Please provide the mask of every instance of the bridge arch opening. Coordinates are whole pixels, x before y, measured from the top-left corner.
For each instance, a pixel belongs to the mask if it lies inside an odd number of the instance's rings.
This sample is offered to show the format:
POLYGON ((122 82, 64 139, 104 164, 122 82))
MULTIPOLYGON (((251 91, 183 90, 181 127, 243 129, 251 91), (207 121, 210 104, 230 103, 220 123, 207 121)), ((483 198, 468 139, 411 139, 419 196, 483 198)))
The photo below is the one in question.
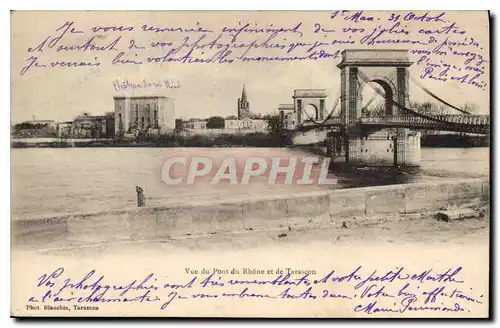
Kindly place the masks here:
POLYGON ((319 111, 317 107, 313 104, 306 104, 302 110, 304 114, 303 117, 304 121, 314 120, 318 120, 319 118, 319 111))
POLYGON ((362 107, 365 113, 361 114, 366 114, 372 116, 395 115, 394 104, 394 98, 395 92, 391 84, 384 80, 376 78, 361 84, 360 91, 360 97, 362 100, 362 107))

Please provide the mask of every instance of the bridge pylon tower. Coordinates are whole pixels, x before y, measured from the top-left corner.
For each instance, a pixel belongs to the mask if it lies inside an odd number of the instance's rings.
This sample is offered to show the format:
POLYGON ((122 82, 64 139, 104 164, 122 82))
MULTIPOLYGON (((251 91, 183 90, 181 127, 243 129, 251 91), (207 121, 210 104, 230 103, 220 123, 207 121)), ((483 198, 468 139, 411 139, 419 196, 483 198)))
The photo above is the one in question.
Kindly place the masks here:
POLYGON ((370 128, 362 127, 357 123, 361 116, 362 100, 362 91, 371 83, 377 84, 385 93, 385 116, 402 114, 395 102, 409 108, 409 68, 412 64, 408 57, 408 50, 367 50, 347 49, 342 52, 342 59, 338 66, 341 71, 341 118, 344 125, 345 154, 346 162, 352 165, 373 166, 420 166, 420 132, 412 132, 406 128, 370 128))

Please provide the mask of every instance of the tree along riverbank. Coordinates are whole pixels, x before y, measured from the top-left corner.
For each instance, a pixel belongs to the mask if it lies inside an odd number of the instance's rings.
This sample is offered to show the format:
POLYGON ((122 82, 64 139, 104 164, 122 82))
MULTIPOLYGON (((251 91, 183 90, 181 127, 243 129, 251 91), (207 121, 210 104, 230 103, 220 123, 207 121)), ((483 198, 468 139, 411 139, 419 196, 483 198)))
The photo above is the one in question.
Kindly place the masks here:
MULTIPOLYGON (((70 140, 53 138, 53 140, 38 140, 34 137, 33 141, 27 139, 19 140, 14 139, 11 143, 11 148, 55 148, 78 147, 180 147, 184 148, 191 147, 284 147, 292 144, 290 138, 276 132, 269 133, 230 134, 212 135, 195 135, 187 136, 176 134, 161 135, 159 136, 140 137, 132 140, 116 138, 115 139, 83 140, 74 139, 70 140)), ((421 147, 454 147, 458 148, 477 147, 489 147, 489 136, 463 135, 427 135, 422 137, 421 142, 421 147)))
POLYGON ((288 140, 282 137, 280 133, 274 133, 269 133, 230 134, 210 135, 196 135, 186 136, 177 134, 173 134, 144 137, 139 137, 135 139, 123 139, 117 138, 113 139, 85 140, 80 141, 76 140, 55 139, 52 141, 33 142, 25 140, 19 141, 12 140, 11 144, 12 148, 51 147, 57 148, 72 147, 180 147, 184 148, 189 147, 283 147, 290 143, 288 140))

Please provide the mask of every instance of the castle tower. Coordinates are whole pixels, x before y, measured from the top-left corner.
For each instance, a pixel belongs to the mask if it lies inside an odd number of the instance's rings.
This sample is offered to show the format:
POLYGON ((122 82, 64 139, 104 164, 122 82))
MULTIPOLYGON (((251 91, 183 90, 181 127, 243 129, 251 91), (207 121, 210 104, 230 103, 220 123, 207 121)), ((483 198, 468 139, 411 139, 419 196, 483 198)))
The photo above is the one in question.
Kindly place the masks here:
POLYGON ((245 85, 243 85, 242 93, 241 98, 238 99, 238 119, 242 119, 250 116, 249 103, 247 99, 245 87, 245 85))

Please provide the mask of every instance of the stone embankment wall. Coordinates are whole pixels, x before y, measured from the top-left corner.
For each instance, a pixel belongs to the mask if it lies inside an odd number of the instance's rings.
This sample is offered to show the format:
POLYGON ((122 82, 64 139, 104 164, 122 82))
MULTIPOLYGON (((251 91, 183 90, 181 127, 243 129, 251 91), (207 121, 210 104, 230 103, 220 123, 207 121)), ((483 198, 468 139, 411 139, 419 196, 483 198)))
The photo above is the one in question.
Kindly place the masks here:
POLYGON ((386 214, 403 214, 434 211, 460 207, 476 206, 489 201, 490 182, 481 178, 411 184, 382 186, 300 194, 292 196, 259 197, 236 200, 163 207, 133 209, 93 213, 70 214, 49 218, 12 221, 12 238, 13 244, 35 245, 52 244, 57 240, 66 244, 97 243, 122 241, 149 240, 221 233, 271 229, 286 230, 298 227, 311 227, 336 225, 350 219, 367 219, 386 214))

